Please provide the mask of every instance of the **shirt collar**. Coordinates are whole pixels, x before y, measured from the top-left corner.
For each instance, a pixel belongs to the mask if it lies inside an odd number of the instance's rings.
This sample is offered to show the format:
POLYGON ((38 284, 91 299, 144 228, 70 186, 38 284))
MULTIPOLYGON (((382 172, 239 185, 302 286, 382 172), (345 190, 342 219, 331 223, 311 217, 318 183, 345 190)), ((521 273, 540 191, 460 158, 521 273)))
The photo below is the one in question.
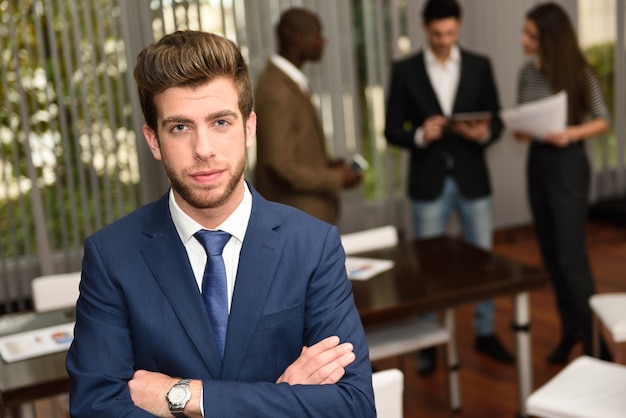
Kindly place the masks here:
POLYGON ((305 74, 298 68, 289 61, 283 57, 279 55, 273 55, 269 60, 282 71, 302 89, 300 90, 307 92, 309 91, 308 80, 305 74))
MULTIPOLYGON (((458 65, 460 62, 460 50, 457 44, 452 46, 450 54, 444 65, 458 65)), ((432 48, 427 48, 424 55, 425 57, 425 61, 428 66, 435 66, 433 65, 441 66, 440 62, 436 58, 431 49, 432 48)))
MULTIPOLYGON (((251 213, 252 205, 252 197, 248 185, 244 181, 244 195, 242 200, 233 213, 221 224, 216 229, 227 232, 241 242, 243 241, 251 213)), ((173 192, 170 188, 169 197, 169 206, 173 221, 182 242, 186 244, 194 235, 198 231, 205 228, 184 212, 175 201, 173 192)))

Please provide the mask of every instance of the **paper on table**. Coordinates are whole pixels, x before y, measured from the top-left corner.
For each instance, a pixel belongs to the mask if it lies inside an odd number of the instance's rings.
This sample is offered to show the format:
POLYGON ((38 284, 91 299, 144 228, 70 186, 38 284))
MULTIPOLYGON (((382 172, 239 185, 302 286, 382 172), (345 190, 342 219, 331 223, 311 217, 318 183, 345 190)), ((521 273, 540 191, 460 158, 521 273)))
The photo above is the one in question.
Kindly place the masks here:
POLYGON ((346 257, 346 269, 349 279, 354 280, 359 280, 363 281, 371 278, 380 273, 390 269, 394 266, 394 262, 391 260, 357 257, 348 256, 350 257, 346 257))
POLYGON ((67 350, 73 339, 74 322, 59 325, 8 335, 0 338, 0 354, 7 363, 67 350))
POLYGON ((549 133, 566 129, 567 117, 567 94, 564 90, 546 98, 531 102, 524 103, 513 108, 505 109, 500 111, 500 116, 507 128, 513 131, 519 131, 528 134, 532 137, 538 139, 544 138, 549 133))

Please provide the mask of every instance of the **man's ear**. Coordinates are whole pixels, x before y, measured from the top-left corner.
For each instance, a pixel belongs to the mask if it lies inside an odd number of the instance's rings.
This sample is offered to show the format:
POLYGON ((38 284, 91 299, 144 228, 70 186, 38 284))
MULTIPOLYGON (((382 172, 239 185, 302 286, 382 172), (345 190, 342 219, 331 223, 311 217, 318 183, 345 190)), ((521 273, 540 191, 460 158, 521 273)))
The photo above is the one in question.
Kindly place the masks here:
POLYGON ((257 118, 256 114, 253 110, 248 117, 246 123, 246 148, 250 149, 254 145, 254 141, 256 136, 256 132, 257 118))
POLYGON ((153 155, 156 160, 161 160, 162 158, 160 149, 159 140, 157 134, 147 125, 143 125, 143 133, 146 140, 147 144, 153 155))

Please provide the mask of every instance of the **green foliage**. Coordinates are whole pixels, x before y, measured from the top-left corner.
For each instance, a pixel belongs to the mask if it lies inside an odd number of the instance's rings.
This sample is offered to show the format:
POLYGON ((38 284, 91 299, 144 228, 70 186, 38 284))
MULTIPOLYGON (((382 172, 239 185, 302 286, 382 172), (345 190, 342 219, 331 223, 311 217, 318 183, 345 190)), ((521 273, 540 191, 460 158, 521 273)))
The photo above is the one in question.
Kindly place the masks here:
MULTIPOLYGON (((615 45, 612 41, 604 43, 593 45, 583 51, 590 65, 596 72, 612 116, 616 119, 615 110, 615 45)), ((616 166, 618 159, 618 154, 617 137, 612 129, 607 136, 606 141, 594 141, 592 145, 593 149, 593 158, 598 166, 604 166, 605 162, 610 166, 616 166)))
POLYGON ((82 245, 84 238, 98 228, 135 208, 138 203, 138 165, 128 97, 128 72, 119 17, 118 0, 91 0, 87 3, 68 0, 49 2, 38 0, 19 2, 0 0, 0 144, 0 229, 8 232, 0 236, 0 257, 10 257, 36 253, 35 230, 32 201, 35 195, 41 196, 48 239, 53 250, 82 245))
POLYGON ((614 85, 615 65, 615 44, 612 42, 605 43, 594 45, 586 49, 584 53, 589 63, 596 73, 600 81, 601 86, 612 115, 614 115, 615 93, 614 85))

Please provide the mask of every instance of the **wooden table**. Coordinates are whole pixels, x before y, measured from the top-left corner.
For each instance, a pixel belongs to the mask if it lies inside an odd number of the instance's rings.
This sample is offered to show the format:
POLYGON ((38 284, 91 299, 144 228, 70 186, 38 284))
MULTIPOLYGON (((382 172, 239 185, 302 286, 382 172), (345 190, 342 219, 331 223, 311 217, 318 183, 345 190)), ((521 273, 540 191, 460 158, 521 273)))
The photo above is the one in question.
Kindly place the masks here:
MULTIPOLYGON (((365 327, 429 312, 445 312, 446 324, 453 340, 450 345, 456 348, 453 308, 457 306, 510 294, 514 299, 514 316, 512 325, 515 332, 518 388, 519 416, 526 417, 525 401, 532 391, 532 368, 530 344, 528 291, 546 286, 548 282, 548 275, 542 270, 524 265, 480 249, 453 238, 439 237, 431 239, 401 243, 396 247, 359 254, 359 256, 394 260, 394 268, 365 281, 352 281, 356 305, 365 327)), ((454 365, 458 359, 454 358, 450 362, 454 365)), ((452 355, 457 355, 454 348, 452 355)))
MULTIPOLYGON (((5 417, 6 410, 12 410, 15 417, 19 410, 19 404, 67 392, 69 388, 69 379, 65 367, 66 351, 10 363, 0 360, 0 417, 5 417)), ((63 324, 74 321, 74 308, 57 310, 43 313, 25 313, 6 315, 0 319, 0 336, 44 328, 49 326, 63 324)))

